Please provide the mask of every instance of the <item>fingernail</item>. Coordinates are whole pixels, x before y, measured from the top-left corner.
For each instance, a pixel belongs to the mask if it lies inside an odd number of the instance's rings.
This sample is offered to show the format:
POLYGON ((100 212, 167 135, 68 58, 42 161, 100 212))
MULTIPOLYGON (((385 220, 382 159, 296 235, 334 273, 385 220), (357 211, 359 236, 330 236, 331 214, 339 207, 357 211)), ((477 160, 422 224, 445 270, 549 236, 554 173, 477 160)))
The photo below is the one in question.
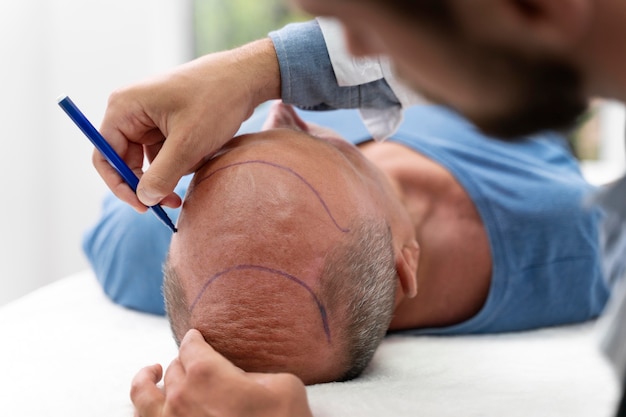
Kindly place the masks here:
POLYGON ((157 204, 160 200, 159 196, 156 195, 148 190, 142 188, 137 190, 137 196, 142 203, 148 206, 152 206, 157 204))

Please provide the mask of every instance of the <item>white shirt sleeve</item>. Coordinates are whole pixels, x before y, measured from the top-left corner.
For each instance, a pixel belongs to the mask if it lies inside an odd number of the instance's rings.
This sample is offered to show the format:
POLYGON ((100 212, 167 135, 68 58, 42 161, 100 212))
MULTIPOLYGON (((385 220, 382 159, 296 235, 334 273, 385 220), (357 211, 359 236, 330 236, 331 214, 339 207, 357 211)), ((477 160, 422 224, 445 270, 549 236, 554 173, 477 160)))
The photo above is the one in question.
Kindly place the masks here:
POLYGON ((398 100, 399 105, 385 109, 360 109, 361 117, 375 140, 384 140, 390 136, 397 130, 403 119, 403 109, 413 105, 425 103, 424 98, 401 82, 396 76, 389 58, 383 57, 368 57, 364 58, 352 56, 348 51, 342 26, 336 19, 323 17, 317 19, 324 37, 329 55, 338 84, 343 87, 361 85, 384 78, 398 100))

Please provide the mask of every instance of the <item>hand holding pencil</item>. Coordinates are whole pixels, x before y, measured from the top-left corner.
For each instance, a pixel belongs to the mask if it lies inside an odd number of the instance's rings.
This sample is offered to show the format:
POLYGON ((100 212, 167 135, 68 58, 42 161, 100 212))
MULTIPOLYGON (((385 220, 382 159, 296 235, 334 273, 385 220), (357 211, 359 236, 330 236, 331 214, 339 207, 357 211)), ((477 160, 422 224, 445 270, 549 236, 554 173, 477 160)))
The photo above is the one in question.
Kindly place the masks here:
POLYGON ((123 181, 99 153, 94 154, 94 165, 110 189, 121 199, 140 211, 157 203, 174 208, 181 204, 181 199, 172 192, 182 176, 192 173, 234 136, 240 126, 252 113, 258 104, 280 96, 280 73, 274 47, 268 38, 234 50, 209 55, 178 67, 168 74, 119 90, 111 95, 100 131, 133 171, 141 171, 145 157, 152 164, 140 177, 136 195, 120 185, 123 181))

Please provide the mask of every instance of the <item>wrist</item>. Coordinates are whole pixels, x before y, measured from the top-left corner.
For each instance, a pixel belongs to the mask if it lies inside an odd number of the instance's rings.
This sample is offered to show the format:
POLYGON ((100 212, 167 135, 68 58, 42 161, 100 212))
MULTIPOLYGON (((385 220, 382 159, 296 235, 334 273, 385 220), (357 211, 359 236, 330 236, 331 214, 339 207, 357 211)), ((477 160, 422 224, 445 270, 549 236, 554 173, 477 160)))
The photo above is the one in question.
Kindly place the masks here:
POLYGON ((272 42, 269 38, 265 38, 240 47, 236 50, 238 66, 241 71, 241 80, 246 87, 252 110, 261 104, 267 101, 281 98, 281 82, 280 69, 277 56, 272 42))

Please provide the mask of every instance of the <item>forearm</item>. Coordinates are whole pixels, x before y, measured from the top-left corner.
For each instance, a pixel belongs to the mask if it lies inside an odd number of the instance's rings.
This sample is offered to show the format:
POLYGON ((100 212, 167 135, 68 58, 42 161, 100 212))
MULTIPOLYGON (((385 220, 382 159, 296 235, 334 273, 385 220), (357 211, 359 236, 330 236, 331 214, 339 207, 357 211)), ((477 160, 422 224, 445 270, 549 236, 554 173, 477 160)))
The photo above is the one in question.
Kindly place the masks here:
POLYGON ((253 110, 260 104, 269 100, 278 99, 281 97, 281 77, 278 59, 273 43, 268 37, 243 46, 233 51, 237 66, 240 70, 242 75, 241 80, 247 81, 247 88, 249 92, 251 100, 251 109, 253 110))
POLYGON ((235 118, 239 123, 248 118, 259 104, 269 100, 281 98, 281 79, 278 61, 273 44, 269 38, 263 38, 234 49, 206 55, 184 64, 165 75, 158 89, 152 90, 156 94, 167 95, 180 98, 186 112, 199 114, 210 110, 212 106, 219 103, 221 108, 227 108, 234 112, 241 113, 243 117, 235 118))

